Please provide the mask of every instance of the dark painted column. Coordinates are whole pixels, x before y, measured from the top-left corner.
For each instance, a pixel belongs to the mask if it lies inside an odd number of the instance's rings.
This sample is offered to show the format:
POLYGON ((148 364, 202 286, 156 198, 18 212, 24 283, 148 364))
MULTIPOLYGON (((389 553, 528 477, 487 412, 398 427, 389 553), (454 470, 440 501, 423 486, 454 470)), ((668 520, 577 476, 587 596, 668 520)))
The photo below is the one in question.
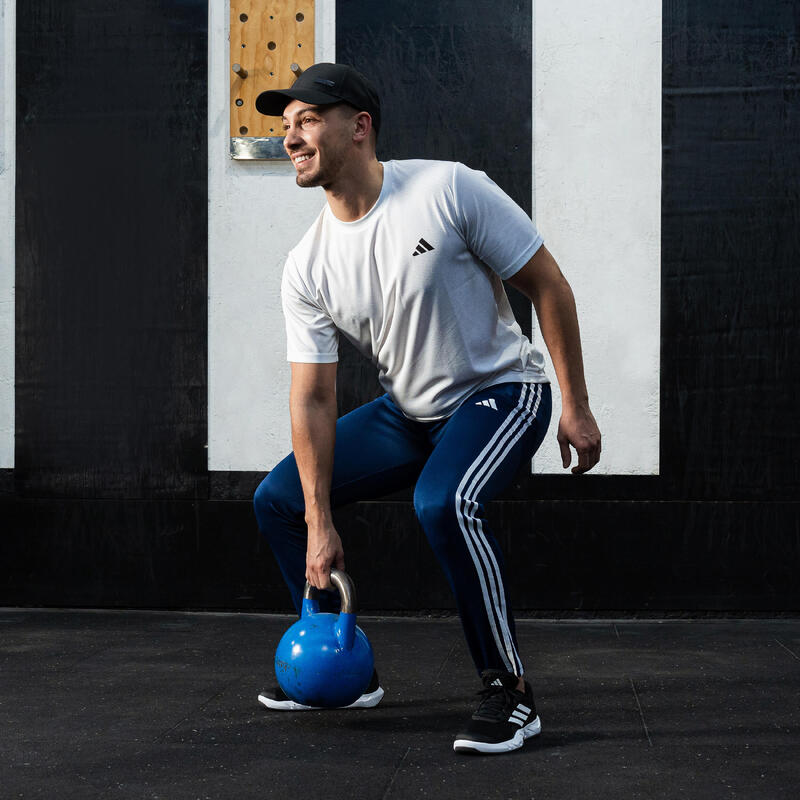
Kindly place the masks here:
MULTIPOLYGON (((354 65, 372 78, 381 92, 383 120, 378 145, 378 156, 381 160, 419 158, 459 161, 485 172, 530 214, 531 207, 532 4, 513 0, 458 0, 446 3, 433 3, 428 0, 397 0, 387 3, 338 0, 336 9, 337 61, 354 65)), ((337 388, 341 411, 348 410, 381 394, 372 366, 345 342, 341 348, 337 388)), ((513 290, 509 290, 512 306, 523 329, 530 334, 530 303, 513 290)))
POLYGON ((192 496, 206 473, 207 229, 207 5, 199 0, 78 0, 19 0, 17 8, 18 48, 16 347, 16 485, 24 495, 97 498, 110 497, 192 496))
POLYGON ((800 371, 800 56, 800 5, 792 0, 693 3, 683 0, 664 4, 662 290, 662 474, 670 496, 714 500, 796 500, 800 482, 800 429, 797 418, 800 371))

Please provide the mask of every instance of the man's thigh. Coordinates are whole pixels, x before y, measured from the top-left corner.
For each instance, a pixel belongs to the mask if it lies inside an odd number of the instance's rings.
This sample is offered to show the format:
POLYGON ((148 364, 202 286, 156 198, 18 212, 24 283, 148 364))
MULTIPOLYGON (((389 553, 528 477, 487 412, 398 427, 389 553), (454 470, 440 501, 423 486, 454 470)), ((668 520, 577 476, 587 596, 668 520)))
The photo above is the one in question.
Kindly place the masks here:
POLYGON ((451 492, 455 490, 461 497, 483 503, 493 498, 513 480, 523 462, 528 461, 539 447, 547 431, 551 413, 551 394, 549 384, 506 383, 481 390, 466 400, 436 433, 434 440, 435 447, 419 480, 420 488, 427 483, 434 483, 451 492))
MULTIPOLYGON (((412 485, 416 480, 431 450, 431 446, 421 426, 405 417, 387 396, 383 396, 341 417, 337 422, 331 492, 331 503, 334 508, 360 500, 372 499, 412 485)), ((296 496, 302 504, 302 490, 294 454, 289 454, 273 471, 284 493, 296 496)))

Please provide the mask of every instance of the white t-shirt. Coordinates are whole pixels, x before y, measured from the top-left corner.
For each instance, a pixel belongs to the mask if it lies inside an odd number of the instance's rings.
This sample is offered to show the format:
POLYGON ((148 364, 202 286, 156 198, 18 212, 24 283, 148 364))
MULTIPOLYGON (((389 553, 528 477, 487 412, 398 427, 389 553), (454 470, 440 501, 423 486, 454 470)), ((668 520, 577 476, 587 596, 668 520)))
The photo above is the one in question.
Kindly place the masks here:
POLYGON ((405 415, 416 420, 431 421, 447 417, 472 393, 493 384, 516 381, 546 382, 542 355, 524 335, 514 318, 501 280, 516 274, 543 243, 531 220, 486 174, 452 162, 409 160, 385 162, 382 190, 376 203, 365 216, 353 222, 341 222, 326 206, 287 259, 282 280, 282 300, 286 323, 289 362, 324 363, 338 361, 338 331, 378 366, 380 382, 405 415))

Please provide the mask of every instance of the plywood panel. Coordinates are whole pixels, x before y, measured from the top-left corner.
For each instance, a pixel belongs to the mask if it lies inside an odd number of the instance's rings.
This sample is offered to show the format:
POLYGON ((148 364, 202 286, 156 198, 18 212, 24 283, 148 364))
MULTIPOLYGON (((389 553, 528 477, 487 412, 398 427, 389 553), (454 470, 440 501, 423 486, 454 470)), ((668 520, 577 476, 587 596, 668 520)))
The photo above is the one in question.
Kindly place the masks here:
POLYGON ((296 76, 290 67, 296 63, 302 70, 314 64, 315 44, 314 40, 315 16, 314 0, 230 0, 230 137, 282 137, 279 117, 266 117, 255 110, 255 99, 260 92, 270 89, 286 88, 294 82, 296 76), (233 66, 238 64, 242 68, 237 73, 233 66))

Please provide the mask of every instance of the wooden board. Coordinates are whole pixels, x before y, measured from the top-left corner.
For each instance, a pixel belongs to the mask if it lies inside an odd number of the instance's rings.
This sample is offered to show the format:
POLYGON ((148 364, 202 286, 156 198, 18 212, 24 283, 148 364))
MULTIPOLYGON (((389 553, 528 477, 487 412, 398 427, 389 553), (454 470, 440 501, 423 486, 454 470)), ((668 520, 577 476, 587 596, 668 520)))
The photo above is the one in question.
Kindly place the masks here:
POLYGON ((267 117, 255 110, 255 98, 263 90, 287 88, 293 84, 295 76, 290 67, 294 62, 304 69, 314 64, 315 43, 314 39, 315 13, 314 0, 230 0, 230 137, 281 137, 280 117, 267 117), (239 64, 247 73, 247 77, 241 79, 233 70, 234 64, 239 64))

